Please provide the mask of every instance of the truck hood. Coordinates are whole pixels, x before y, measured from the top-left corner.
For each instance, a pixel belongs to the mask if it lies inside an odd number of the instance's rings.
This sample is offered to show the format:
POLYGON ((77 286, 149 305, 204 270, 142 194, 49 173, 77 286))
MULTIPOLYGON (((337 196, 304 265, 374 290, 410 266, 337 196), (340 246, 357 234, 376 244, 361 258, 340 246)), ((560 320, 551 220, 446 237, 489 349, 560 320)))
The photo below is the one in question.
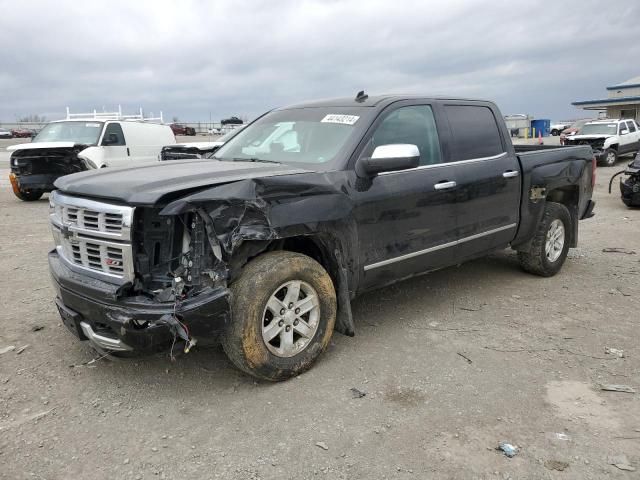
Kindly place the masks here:
POLYGON ((606 139, 614 136, 616 135, 581 135, 577 134, 575 135, 571 135, 571 140, 575 141, 580 140, 591 140, 606 139))
POLYGON ((13 151, 29 149, 36 149, 59 148, 71 148, 77 145, 81 145, 73 142, 34 142, 30 143, 19 144, 6 147, 8 151, 13 151))
POLYGON ((308 173, 308 170, 278 164, 243 162, 227 162, 212 160, 197 160, 189 161, 180 160, 174 161, 144 163, 134 167, 111 168, 82 172, 62 177, 55 181, 55 187, 64 192, 74 195, 110 199, 136 206, 152 206, 161 203, 163 197, 185 191, 193 192, 198 189, 237 181, 255 178, 308 173))

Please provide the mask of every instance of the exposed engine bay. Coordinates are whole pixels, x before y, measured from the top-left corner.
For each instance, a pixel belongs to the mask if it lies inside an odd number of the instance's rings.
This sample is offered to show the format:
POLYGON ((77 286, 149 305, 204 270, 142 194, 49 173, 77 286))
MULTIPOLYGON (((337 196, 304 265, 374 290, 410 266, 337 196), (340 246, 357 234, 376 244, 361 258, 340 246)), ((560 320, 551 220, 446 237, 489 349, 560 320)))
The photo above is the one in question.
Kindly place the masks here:
POLYGON ((587 145, 591 146, 595 150, 602 150, 607 137, 596 138, 582 139, 572 139, 568 136, 565 140, 565 145, 572 145, 570 146, 578 145, 587 145))
POLYGON ((50 191, 54 188, 53 183, 57 177, 69 174, 88 170, 86 162, 78 157, 78 153, 85 149, 86 145, 75 145, 71 147, 63 147, 15 150, 11 156, 11 170, 20 180, 20 185, 28 185, 32 188, 37 188, 44 191, 50 191))
POLYGON ((142 293, 161 302, 173 301, 188 296, 196 295, 208 287, 218 286, 226 281, 227 269, 221 261, 219 244, 211 248, 202 216, 196 212, 191 212, 173 216, 161 216, 159 209, 144 208, 138 210, 134 230, 133 245, 134 251, 136 278, 132 287, 132 294, 142 293))
POLYGON ((208 142, 211 144, 205 147, 192 145, 183 145, 179 144, 166 146, 161 149, 160 159, 164 161, 171 160, 196 159, 209 158, 219 149, 223 142, 208 142))

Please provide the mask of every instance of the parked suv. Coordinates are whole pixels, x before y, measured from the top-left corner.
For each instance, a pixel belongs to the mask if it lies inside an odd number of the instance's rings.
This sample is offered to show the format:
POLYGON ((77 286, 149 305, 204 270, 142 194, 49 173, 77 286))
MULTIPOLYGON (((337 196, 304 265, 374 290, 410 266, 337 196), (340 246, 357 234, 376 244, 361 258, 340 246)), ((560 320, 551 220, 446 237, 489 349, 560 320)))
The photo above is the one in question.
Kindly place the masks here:
POLYGON ((181 124, 175 124, 175 123, 170 125, 171 130, 173 131, 174 135, 189 136, 195 136, 196 132, 194 128, 181 124))
POLYGON ((599 120, 586 123, 581 129, 579 133, 570 137, 565 137, 564 145, 591 145, 597 160, 607 166, 613 166, 616 162, 619 155, 637 152, 640 148, 640 130, 635 120, 627 119, 620 120, 599 120))
POLYGON ((242 125, 243 121, 239 118, 235 116, 232 116, 232 117, 224 119, 221 120, 221 125, 242 125))
POLYGON ((34 136, 35 136, 34 132, 32 129, 22 128, 16 128, 11 131, 14 138, 30 138, 34 136))
POLYGON ((593 121, 593 119, 580 119, 571 124, 568 128, 564 129, 560 134, 560 144, 564 146, 565 139, 572 136, 576 135, 585 124, 589 122, 593 121))

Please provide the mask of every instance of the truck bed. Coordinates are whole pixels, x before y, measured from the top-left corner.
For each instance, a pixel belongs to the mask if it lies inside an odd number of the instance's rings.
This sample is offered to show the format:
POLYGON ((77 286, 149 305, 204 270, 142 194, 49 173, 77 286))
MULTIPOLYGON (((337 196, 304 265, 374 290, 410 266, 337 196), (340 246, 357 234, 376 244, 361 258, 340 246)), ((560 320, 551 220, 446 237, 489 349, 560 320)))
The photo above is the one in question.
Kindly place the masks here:
MULTIPOLYGON (((534 145, 514 145, 515 150, 522 170, 522 184, 521 225, 513 244, 516 245, 521 241, 531 238, 542 214, 543 203, 535 199, 536 192, 540 195, 547 195, 542 192, 562 191, 564 195, 573 195, 577 196, 576 212, 571 212, 578 220, 589 214, 591 193, 593 188, 594 162, 593 153, 590 146, 556 146, 534 145)), ((553 197, 553 201, 560 200, 553 197)))

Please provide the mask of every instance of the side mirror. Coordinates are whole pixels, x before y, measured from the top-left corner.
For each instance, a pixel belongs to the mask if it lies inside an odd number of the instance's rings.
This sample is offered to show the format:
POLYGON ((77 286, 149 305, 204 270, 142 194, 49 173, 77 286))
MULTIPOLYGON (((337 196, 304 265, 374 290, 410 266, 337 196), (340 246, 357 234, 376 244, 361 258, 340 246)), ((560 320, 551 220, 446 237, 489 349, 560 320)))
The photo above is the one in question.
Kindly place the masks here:
POLYGON ((627 129, 623 129, 620 131, 620 135, 625 135, 629 133, 629 130, 627 129))
POLYGON ((108 137, 103 138, 102 146, 107 146, 117 144, 119 140, 117 134, 113 133, 112 133, 107 136, 108 137))
POLYGON ((420 154, 418 146, 410 144, 392 144, 377 146, 370 157, 360 158, 356 164, 356 172, 359 176, 366 177, 374 176, 380 173, 410 169, 419 166, 420 154))

